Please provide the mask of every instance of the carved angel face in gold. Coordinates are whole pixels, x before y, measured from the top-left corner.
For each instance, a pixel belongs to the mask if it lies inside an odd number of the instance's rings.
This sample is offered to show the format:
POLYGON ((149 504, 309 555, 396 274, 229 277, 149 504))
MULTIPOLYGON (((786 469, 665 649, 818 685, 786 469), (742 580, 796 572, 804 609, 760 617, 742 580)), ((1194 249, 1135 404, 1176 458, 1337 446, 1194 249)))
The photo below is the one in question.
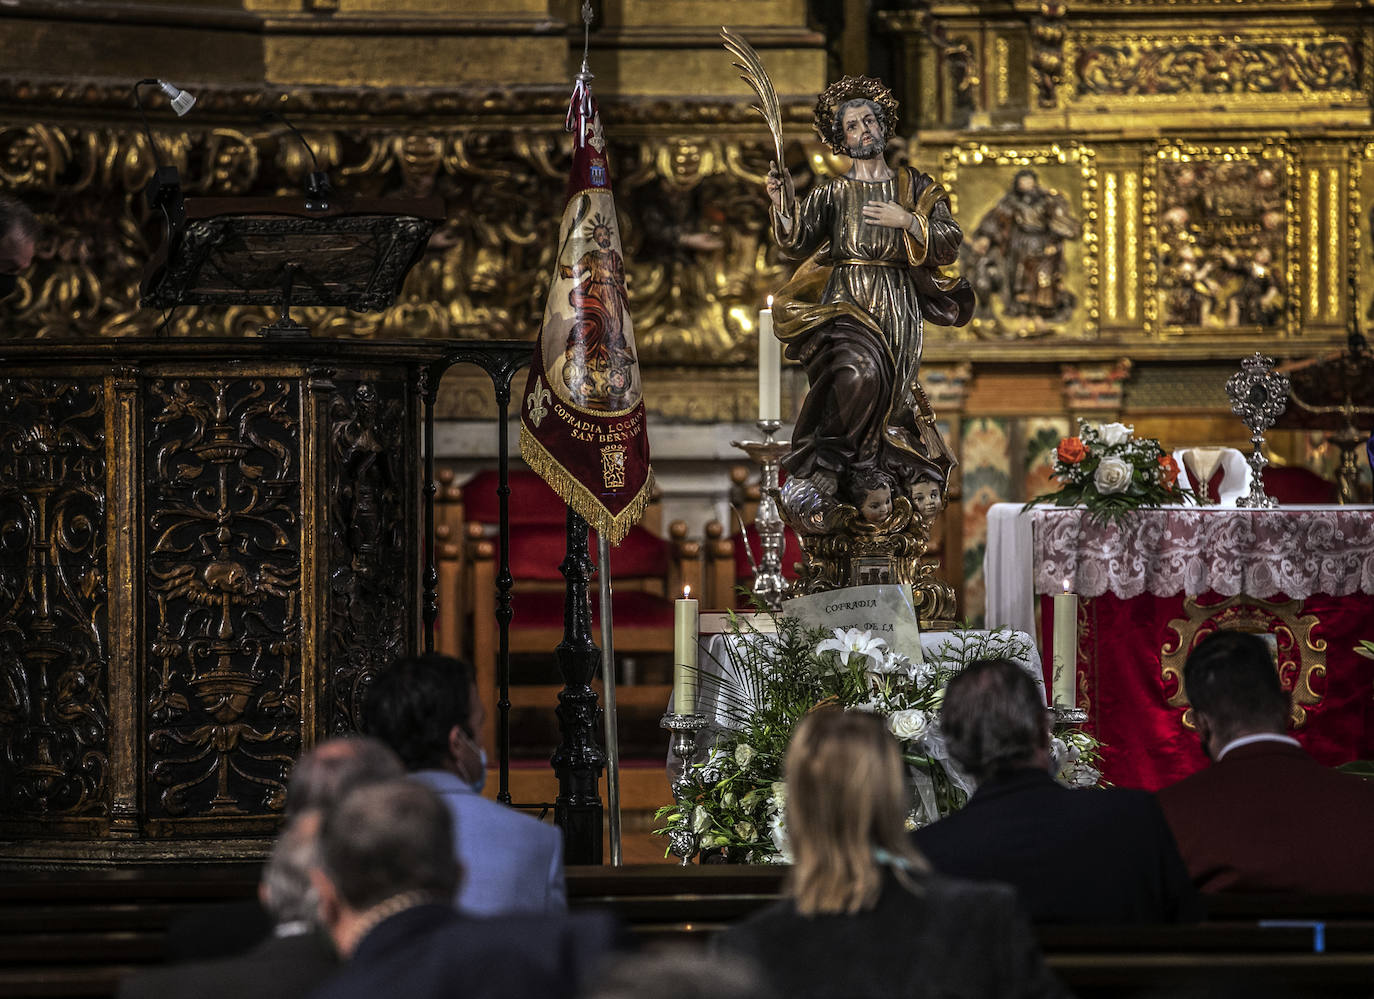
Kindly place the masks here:
POLYGON ((865 521, 872 524, 880 524, 886 521, 892 512, 892 498, 890 486, 884 485, 868 490, 860 510, 861 514, 865 521))
POLYGON ((912 503, 921 519, 928 522, 934 519, 941 510, 941 488, 937 482, 927 479, 923 479, 916 482, 911 488, 911 495, 912 503))

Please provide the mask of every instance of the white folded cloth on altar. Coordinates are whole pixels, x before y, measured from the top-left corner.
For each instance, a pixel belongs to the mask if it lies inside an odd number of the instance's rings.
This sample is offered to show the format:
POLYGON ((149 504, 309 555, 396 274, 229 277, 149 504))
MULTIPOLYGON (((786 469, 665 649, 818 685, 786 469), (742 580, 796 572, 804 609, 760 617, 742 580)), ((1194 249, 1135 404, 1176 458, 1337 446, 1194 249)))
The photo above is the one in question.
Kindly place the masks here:
MULTIPOLYGON (((1218 486, 1217 506, 1236 507, 1239 499, 1248 494, 1253 477, 1253 471, 1243 452, 1235 448, 1227 447, 1222 449, 1221 467, 1222 479, 1218 486)), ((1191 484, 1194 492, 1200 494, 1204 484, 1195 483, 1184 462, 1185 449, 1176 449, 1172 456, 1184 475, 1191 484)))

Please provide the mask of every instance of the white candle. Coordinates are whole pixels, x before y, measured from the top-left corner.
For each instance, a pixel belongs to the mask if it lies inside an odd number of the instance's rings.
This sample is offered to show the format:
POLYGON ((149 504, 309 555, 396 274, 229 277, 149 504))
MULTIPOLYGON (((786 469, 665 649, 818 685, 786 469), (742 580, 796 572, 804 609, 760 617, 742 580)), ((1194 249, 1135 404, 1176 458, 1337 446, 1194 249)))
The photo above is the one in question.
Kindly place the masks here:
POLYGON ((693 714, 696 710, 698 638, 698 601, 690 597, 690 586, 684 586, 682 598, 675 600, 674 649, 674 712, 678 714, 693 714))
POLYGON ((772 296, 768 297, 768 307, 760 311, 758 327, 759 401, 758 420, 780 420, 780 384, 781 352, 780 343, 774 334, 772 310, 772 296))
POLYGON ((1053 595, 1052 670, 1053 679, 1052 688, 1053 705, 1072 709, 1076 705, 1077 638, 1078 596, 1070 590, 1070 580, 1063 580, 1063 593, 1053 595))

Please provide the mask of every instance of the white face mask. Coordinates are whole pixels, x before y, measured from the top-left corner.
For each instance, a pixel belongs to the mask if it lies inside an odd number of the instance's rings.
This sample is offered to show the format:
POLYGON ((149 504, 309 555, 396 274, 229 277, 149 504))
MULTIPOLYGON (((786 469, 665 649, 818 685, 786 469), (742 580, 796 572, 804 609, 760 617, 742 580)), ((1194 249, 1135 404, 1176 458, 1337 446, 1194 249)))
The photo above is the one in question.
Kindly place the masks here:
POLYGON ((479 745, 465 732, 460 728, 460 733, 463 739, 476 754, 478 758, 480 766, 479 772, 476 778, 472 783, 475 790, 480 793, 484 788, 486 781, 488 758, 485 748, 479 745))

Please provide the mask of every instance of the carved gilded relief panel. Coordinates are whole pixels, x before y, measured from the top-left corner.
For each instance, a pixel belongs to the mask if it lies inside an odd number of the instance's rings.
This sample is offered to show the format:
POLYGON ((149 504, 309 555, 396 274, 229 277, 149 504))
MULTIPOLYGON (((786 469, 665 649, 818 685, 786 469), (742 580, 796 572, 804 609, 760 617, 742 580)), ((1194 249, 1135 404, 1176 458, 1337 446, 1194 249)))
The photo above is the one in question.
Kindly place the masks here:
POLYGON ((299 383, 284 377, 150 377, 145 398, 146 619, 148 652, 144 676, 147 771, 144 810, 153 834, 176 834, 191 819, 240 820, 277 813, 283 804, 285 774, 300 744, 302 615, 301 608, 301 404, 299 383))
POLYGON ((965 236, 958 268, 974 287, 978 303, 973 319, 964 331, 940 330, 927 334, 931 340, 959 338, 1011 341, 1054 336, 1084 338, 1096 336, 1099 322, 1097 167, 1093 151, 1080 146, 1034 146, 1011 149, 969 144, 946 153, 942 176, 965 236))
POLYGON ((1248 24, 1222 31, 1202 25, 1198 31, 1161 30, 1135 24, 1124 30, 1096 25, 1068 30, 1062 51, 1068 82, 1055 88, 1057 110, 1069 113, 1069 125, 1076 125, 1075 116, 1130 115, 1134 123, 1176 123, 1180 116, 1223 114, 1233 123, 1285 123, 1296 113, 1331 124, 1367 122, 1370 69, 1364 56, 1362 35, 1355 25, 1324 27, 1248 24))
POLYGON ((1297 242, 1293 159, 1286 145, 1276 139, 1202 146, 1163 142, 1157 149, 1144 207, 1151 256, 1146 263, 1147 326, 1167 333, 1232 332, 1253 334, 1263 332, 1294 333, 1298 324, 1297 291, 1301 278, 1297 242))
POLYGON ((107 500, 104 389, 101 380, 12 377, 0 380, 0 824, 7 826, 38 822, 51 831, 65 820, 101 819, 109 815, 110 747, 109 663, 105 565, 107 500))

